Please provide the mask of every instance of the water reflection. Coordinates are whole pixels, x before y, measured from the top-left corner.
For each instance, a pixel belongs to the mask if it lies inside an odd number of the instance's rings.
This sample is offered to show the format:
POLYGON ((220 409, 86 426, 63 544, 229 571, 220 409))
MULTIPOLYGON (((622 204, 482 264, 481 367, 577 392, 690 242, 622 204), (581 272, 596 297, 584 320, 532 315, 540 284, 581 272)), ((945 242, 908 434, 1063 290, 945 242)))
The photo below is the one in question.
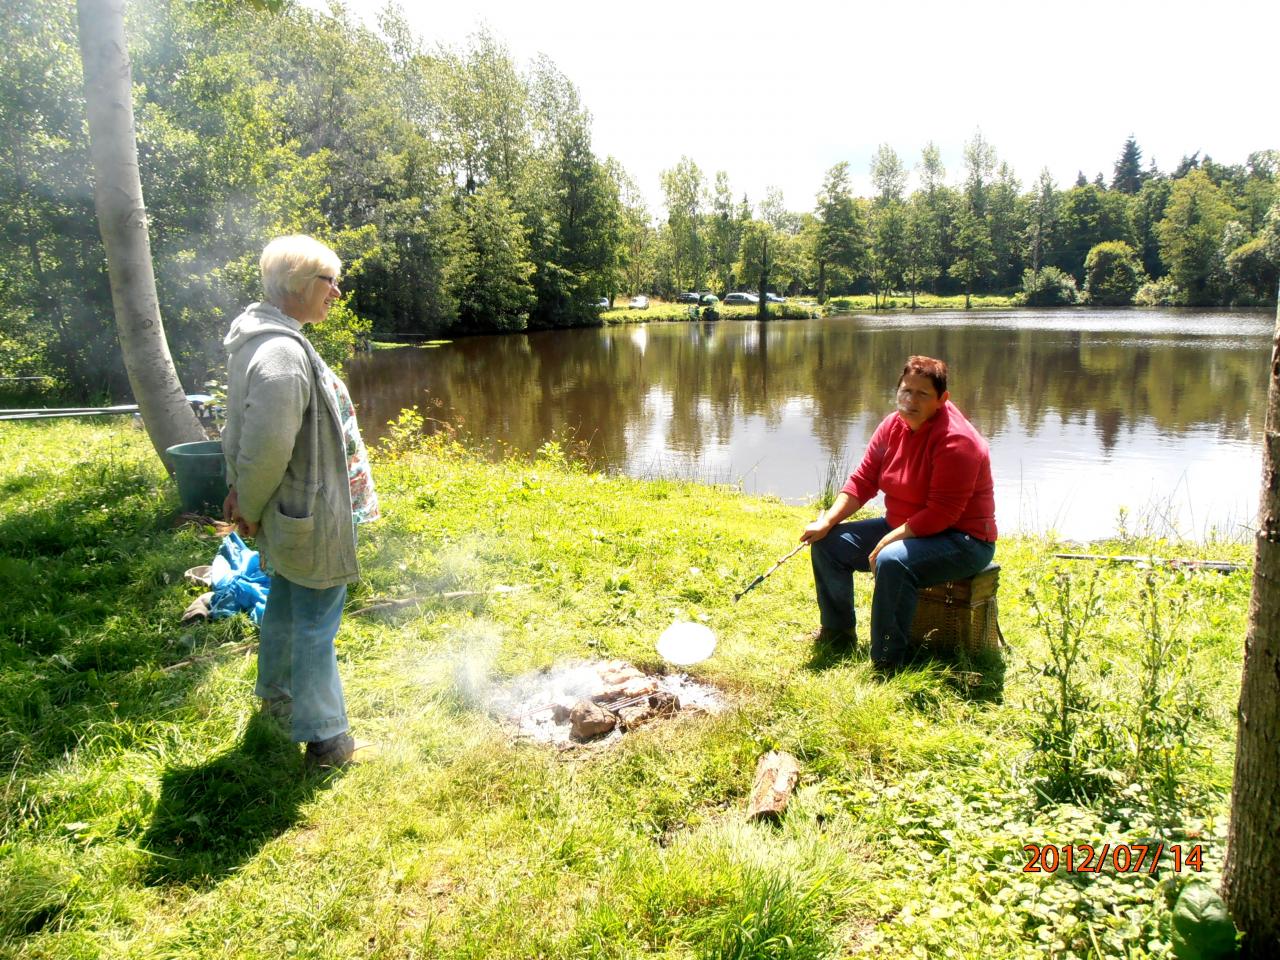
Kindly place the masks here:
POLYGON ((575 436, 597 464, 637 474, 664 473, 726 482, 800 501, 814 496, 830 461, 854 461, 891 403, 896 374, 907 354, 942 356, 952 366, 952 398, 992 442, 999 522, 1005 530, 1049 528, 1080 539, 1110 534, 1122 507, 1195 536, 1251 522, 1257 494, 1271 320, 1268 311, 1063 311, 972 314, 962 312, 885 318, 854 316, 817 321, 677 323, 465 339, 434 349, 383 350, 350 363, 347 376, 371 436, 405 406, 439 403, 435 415, 461 424, 468 433, 528 451, 552 437, 575 436))

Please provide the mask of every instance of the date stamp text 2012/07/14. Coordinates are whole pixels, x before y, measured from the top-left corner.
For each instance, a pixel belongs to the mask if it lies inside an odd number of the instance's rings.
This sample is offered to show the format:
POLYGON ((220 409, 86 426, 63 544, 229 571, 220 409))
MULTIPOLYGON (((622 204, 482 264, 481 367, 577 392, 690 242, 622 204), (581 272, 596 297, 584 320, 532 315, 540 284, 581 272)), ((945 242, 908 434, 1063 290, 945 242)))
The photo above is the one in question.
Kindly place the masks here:
POLYGON ((1131 843, 1073 844, 1058 845, 1029 843, 1022 848, 1029 858, 1021 870, 1026 873, 1055 873, 1061 870, 1071 873, 1102 873, 1109 869, 1117 873, 1144 873, 1155 875, 1159 867, 1170 868, 1179 873, 1185 870, 1199 872, 1203 870, 1203 852, 1201 843, 1190 846, 1160 843, 1146 844, 1131 843))

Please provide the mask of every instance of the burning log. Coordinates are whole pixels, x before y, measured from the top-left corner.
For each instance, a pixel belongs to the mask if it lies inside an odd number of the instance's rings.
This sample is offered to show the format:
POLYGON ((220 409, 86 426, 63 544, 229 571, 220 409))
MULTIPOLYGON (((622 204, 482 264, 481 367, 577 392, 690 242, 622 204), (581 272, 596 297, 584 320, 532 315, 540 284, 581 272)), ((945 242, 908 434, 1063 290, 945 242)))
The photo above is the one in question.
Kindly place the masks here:
POLYGON ((760 757, 755 774, 755 780, 748 808, 748 818, 755 820, 768 819, 777 821, 785 810, 799 777, 799 768, 797 760, 786 752, 772 751, 760 757))

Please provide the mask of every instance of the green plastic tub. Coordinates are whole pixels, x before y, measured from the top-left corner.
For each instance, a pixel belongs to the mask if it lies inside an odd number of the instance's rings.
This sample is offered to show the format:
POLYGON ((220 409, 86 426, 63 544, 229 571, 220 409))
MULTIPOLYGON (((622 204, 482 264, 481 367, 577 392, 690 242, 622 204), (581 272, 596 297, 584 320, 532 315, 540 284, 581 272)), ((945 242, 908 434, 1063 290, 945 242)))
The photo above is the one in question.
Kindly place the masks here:
POLYGON ((167 448, 166 453, 173 468, 182 507, 185 512, 197 513, 220 517, 227 490, 224 455, 221 441, 200 441, 180 444, 167 448))

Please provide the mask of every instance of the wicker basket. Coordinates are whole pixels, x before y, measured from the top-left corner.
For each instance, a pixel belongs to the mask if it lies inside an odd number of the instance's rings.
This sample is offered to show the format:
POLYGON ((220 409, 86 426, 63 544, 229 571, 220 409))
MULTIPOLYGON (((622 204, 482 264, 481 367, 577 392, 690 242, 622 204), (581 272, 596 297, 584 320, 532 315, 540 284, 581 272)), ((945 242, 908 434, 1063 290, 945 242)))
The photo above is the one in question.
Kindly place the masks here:
POLYGON ((942 583, 919 590, 917 607, 910 634, 910 644, 935 652, 953 654, 962 649, 968 656, 987 656, 997 654, 1001 646, 1001 635, 998 623, 997 593, 999 578, 999 566, 993 563, 972 578, 942 583))

